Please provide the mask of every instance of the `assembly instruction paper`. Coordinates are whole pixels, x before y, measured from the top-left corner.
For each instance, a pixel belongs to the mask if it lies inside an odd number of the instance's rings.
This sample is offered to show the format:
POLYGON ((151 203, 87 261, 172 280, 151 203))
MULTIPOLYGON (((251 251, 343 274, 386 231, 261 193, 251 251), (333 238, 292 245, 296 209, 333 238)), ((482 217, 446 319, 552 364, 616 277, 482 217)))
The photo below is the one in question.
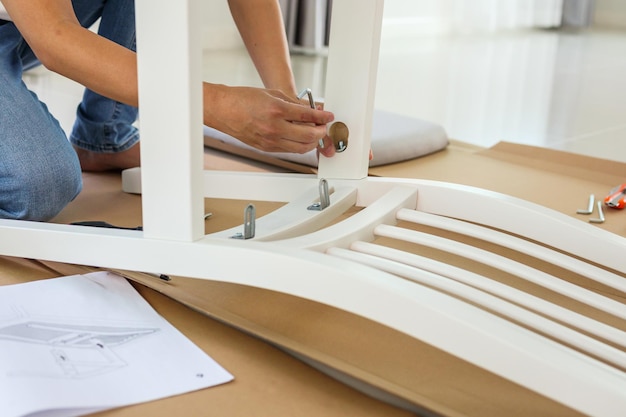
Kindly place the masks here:
POLYGON ((168 397, 228 382, 234 378, 230 374, 158 314, 135 290, 124 278, 109 272, 92 273, 0 287, 0 413, 3 417, 44 416, 77 416, 96 411, 168 397))

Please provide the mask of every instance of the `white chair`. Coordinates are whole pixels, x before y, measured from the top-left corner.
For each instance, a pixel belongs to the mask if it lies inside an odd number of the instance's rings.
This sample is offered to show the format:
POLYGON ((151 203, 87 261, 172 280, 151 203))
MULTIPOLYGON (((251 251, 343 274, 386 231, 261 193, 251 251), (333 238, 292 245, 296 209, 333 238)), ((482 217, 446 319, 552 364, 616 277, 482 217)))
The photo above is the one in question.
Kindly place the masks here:
MULTIPOLYGON (((444 222, 450 217, 502 230, 540 242, 567 253, 565 263, 582 275, 620 286, 619 279, 601 269, 590 271, 588 265, 596 263, 618 271, 626 271, 626 239, 540 206, 500 194, 464 186, 420 180, 367 177, 374 92, 383 0, 334 0, 325 102, 349 129, 348 149, 330 159, 321 157, 318 176, 298 174, 257 174, 203 171, 200 82, 200 22, 203 0, 189 0, 173 3, 137 0, 140 104, 142 111, 142 168, 124 172, 125 189, 142 193, 144 232, 5 220, 0 221, 0 254, 139 271, 147 271, 256 286, 313 300, 377 321, 591 416, 620 416, 626 408, 625 333, 608 325, 599 330, 611 345, 528 311, 489 294, 503 289, 491 284, 485 291, 459 284, 474 277, 439 265, 423 265, 425 260, 369 246, 375 236, 389 236, 412 241, 423 237, 395 227, 399 218, 426 222, 419 214, 427 213, 444 222), (288 204, 257 222, 254 239, 230 239, 231 232, 204 236, 203 197, 283 201, 288 204), (306 208, 319 199, 320 179, 330 185, 331 206, 318 212, 306 208), (359 213, 330 227, 322 228, 353 204, 362 208, 359 213), (476 307, 472 302, 491 306, 514 320, 525 322, 525 327, 476 307), (543 337, 538 331, 549 331, 556 340, 543 337), (436 280, 433 273, 457 278, 436 280), (440 290, 428 286, 439 281, 440 290)), ((602 307, 624 320, 624 305, 589 293, 572 285, 560 286, 548 276, 547 284, 580 301, 602 307)), ((515 264, 494 257, 485 261, 530 279, 534 274, 515 264)), ((429 242, 452 252, 459 249, 454 243, 429 242)), ((545 313, 569 315, 546 304, 541 307, 545 313)), ((586 329, 595 327, 593 323, 585 322, 586 329)), ((565 317, 577 323, 576 316, 565 317)))

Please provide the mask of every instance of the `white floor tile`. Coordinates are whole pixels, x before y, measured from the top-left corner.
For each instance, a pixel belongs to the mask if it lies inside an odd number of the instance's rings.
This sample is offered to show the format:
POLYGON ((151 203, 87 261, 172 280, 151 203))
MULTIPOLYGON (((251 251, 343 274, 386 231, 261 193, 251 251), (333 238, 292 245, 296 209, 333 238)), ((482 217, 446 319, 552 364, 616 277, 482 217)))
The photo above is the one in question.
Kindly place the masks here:
MULTIPOLYGON (((579 138, 589 141, 595 135, 601 135, 607 142, 606 131, 614 131, 626 123, 626 56, 619 51, 626 50, 626 33, 594 31, 569 32, 559 31, 522 31, 466 36, 421 37, 412 40, 383 39, 377 100, 379 107, 436 122, 444 126, 452 138, 487 147, 501 140, 554 148, 568 142, 570 151, 585 150, 585 146, 571 146, 579 138)), ((594 147, 594 155, 626 161, 626 156, 617 156, 610 150, 604 151, 594 147)))
MULTIPOLYGON (((600 132, 596 132, 590 135, 555 143, 551 147, 556 149, 621 162, 626 162, 626 124, 621 127, 600 132)), ((626 182, 626 172, 623 173, 626 182)))

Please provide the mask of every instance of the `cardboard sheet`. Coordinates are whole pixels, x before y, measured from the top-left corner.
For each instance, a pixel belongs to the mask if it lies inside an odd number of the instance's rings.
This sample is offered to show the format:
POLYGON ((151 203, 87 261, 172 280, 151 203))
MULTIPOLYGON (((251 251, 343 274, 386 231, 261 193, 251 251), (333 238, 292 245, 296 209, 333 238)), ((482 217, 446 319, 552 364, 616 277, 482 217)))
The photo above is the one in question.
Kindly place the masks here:
MULTIPOLYGON (((573 410, 404 335, 356 316, 296 297, 238 285, 176 277, 168 283, 146 275, 123 271, 132 279, 142 295, 163 315, 202 348, 235 375, 236 381, 226 386, 102 414, 107 416, 172 415, 196 415, 210 407, 220 411, 218 415, 410 415, 406 411, 372 399, 325 376, 280 350, 287 350, 349 376, 350 383, 361 382, 416 406, 415 410, 448 416, 575 416, 573 410)), ((576 209, 585 206, 590 192, 599 196, 624 180, 626 165, 536 148, 502 143, 488 150, 453 143, 446 150, 415 160, 371 169, 371 175, 423 178, 461 183, 481 187, 527 199, 577 217, 576 209)), ((85 191, 53 221, 64 223, 87 220, 104 220, 120 226, 133 227, 141 224, 140 196, 123 194, 118 174, 85 174, 85 191)), ((74 273, 82 267, 5 258, 0 260, 0 284, 74 273)), ((206 200, 206 208, 215 214, 206 224, 207 233, 241 224, 240 214, 248 201, 206 200)), ((205 165, 210 168, 273 170, 278 168, 210 151, 206 154, 205 165)), ((598 226, 626 237, 626 212, 607 212, 607 222, 598 226)), ((518 254, 508 254, 591 287, 592 283, 518 254)), ((469 262, 432 252, 430 256, 475 269, 482 268, 469 262)), ((520 286, 528 287, 503 274, 481 270, 486 275, 520 286)), ((557 302, 569 303, 537 287, 527 290, 557 302)), ((256 203, 258 216, 275 209, 280 204, 256 203)), ((610 296, 623 302, 626 296, 608 290, 610 296)), ((597 312, 588 312, 603 321, 613 320, 597 312)), ((626 323, 612 321, 613 325, 626 329, 626 323)), ((380 242, 392 246, 394 242, 380 242)))
MULTIPOLYGON (((250 415, 264 417, 303 415, 318 415, 343 417, 348 415, 371 416, 407 416, 411 414, 367 397, 324 375, 266 343, 195 311, 147 287, 135 284, 136 288, 151 306, 194 343, 231 372, 237 378, 228 384, 179 396, 98 413, 101 417, 176 416, 218 415, 223 416, 237 416, 250 415)), ((90 272, 92 268, 63 264, 49 266, 36 261, 14 258, 0 257, 0 285, 26 282, 72 274, 90 272)))

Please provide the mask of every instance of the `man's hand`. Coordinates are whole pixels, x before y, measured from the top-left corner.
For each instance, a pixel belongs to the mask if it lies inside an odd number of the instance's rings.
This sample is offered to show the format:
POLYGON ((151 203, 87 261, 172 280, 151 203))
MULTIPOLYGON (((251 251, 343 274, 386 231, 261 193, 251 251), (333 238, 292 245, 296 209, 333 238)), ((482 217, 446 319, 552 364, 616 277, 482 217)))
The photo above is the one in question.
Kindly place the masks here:
MULTIPOLYGON (((312 109, 300 103, 296 97, 290 97, 280 91, 246 87, 231 87, 204 83, 204 123, 234 137, 251 146, 264 151, 273 152, 305 153, 317 148, 320 140, 326 137, 326 124, 333 121, 334 115, 330 112, 319 109, 312 109)), ((326 138, 326 143, 330 146, 330 140, 326 138)))

